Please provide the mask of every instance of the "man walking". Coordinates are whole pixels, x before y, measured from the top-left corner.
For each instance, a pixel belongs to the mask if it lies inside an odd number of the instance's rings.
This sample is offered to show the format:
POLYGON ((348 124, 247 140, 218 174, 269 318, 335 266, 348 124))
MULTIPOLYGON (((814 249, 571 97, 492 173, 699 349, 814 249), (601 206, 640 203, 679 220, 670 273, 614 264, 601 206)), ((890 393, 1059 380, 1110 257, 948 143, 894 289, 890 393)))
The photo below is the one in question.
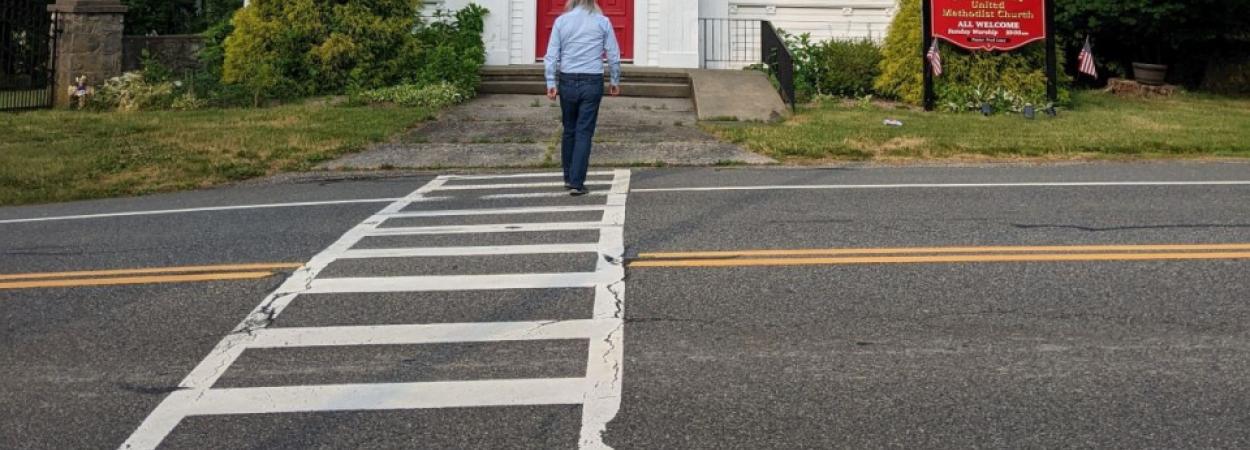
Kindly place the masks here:
POLYGON ((548 98, 554 100, 559 97, 563 116, 562 157, 565 187, 574 197, 588 194, 585 184, 600 104, 604 93, 604 75, 603 60, 606 55, 611 76, 609 93, 614 96, 620 95, 621 58, 619 46, 610 21, 602 12, 595 0, 569 0, 565 12, 555 22, 544 61, 548 98))

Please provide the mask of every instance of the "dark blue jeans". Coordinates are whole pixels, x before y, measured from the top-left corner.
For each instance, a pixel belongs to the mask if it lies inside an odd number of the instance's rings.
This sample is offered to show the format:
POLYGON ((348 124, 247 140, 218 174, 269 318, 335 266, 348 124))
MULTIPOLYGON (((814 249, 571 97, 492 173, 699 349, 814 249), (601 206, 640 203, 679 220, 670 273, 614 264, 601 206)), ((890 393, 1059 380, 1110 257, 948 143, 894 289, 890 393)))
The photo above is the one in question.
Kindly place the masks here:
POLYGON ((563 118, 562 151, 562 161, 565 184, 577 188, 584 188, 588 170, 591 151, 596 128, 599 109, 604 93, 604 76, 599 74, 569 74, 561 73, 559 77, 559 92, 563 118))

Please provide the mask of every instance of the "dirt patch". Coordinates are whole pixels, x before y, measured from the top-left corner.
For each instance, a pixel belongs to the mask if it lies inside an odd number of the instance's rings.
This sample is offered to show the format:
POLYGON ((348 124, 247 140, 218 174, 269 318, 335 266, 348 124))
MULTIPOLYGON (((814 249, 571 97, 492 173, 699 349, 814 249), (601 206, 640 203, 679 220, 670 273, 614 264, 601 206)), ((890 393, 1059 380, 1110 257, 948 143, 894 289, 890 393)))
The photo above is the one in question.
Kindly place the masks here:
POLYGON ((844 141, 849 148, 863 152, 872 154, 878 157, 893 155, 903 152, 907 152, 918 148, 922 148, 927 145, 928 140, 922 138, 910 137, 896 137, 883 142, 876 142, 863 139, 849 138, 844 141))

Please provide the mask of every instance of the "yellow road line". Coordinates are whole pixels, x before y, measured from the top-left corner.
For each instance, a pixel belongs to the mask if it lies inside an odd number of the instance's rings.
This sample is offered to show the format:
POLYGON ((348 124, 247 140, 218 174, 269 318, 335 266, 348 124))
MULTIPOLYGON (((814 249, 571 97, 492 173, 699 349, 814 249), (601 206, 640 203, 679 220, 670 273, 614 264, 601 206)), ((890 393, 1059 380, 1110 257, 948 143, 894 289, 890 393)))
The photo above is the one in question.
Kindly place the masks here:
POLYGON ((1032 254, 964 255, 851 257, 797 258, 716 259, 648 260, 637 260, 628 265, 633 268, 730 267, 790 266, 819 265, 952 263, 1015 262, 1097 261, 1200 260, 1250 259, 1250 252, 1216 252, 1212 253, 1080 253, 1032 254))
POLYGON ((1085 246, 996 246, 974 247, 928 247, 906 248, 866 248, 775 250, 717 251, 650 253, 639 253, 640 259, 654 259, 658 258, 671 259, 726 258, 789 256, 835 256, 858 255, 919 254, 976 253, 1056 252, 1120 252, 1207 251, 1250 250, 1250 243, 1245 244, 1203 244, 1181 245, 1107 245, 1085 246))
POLYGON ((40 273, 14 274, 0 275, 0 280, 27 280, 81 277, 94 277, 188 273, 219 272, 290 270, 297 269, 304 265, 299 263, 255 263, 249 264, 214 265, 134 269, 40 273))
POLYGON ((252 272, 234 272, 199 274, 148 276, 104 278, 67 279, 8 282, 0 283, 0 289, 19 289, 42 288, 103 286, 149 284, 214 281, 244 280, 265 278, 271 276, 274 272, 252 272))

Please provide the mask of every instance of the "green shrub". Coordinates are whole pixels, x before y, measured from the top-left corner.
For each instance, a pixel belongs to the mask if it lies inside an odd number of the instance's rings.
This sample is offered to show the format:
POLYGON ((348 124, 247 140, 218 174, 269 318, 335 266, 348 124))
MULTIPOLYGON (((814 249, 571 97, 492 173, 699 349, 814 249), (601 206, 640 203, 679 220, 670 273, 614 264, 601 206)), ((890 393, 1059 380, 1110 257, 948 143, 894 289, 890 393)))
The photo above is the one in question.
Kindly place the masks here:
POLYGON ((246 85, 256 104, 263 98, 290 98, 323 94, 339 94, 407 83, 425 85, 448 80, 466 93, 476 89, 479 69, 485 60, 485 49, 481 38, 486 10, 474 5, 428 24, 421 23, 417 14, 421 2, 416 0, 377 0, 346 2, 319 0, 257 0, 235 14, 233 22, 235 29, 225 41, 225 54, 222 67, 222 79, 225 83, 246 85))
POLYGON ((353 103, 393 103, 401 106, 426 108, 434 110, 439 109, 459 103, 466 99, 460 88, 448 82, 442 82, 424 86, 412 84, 406 84, 390 87, 358 92, 352 96, 353 103))
POLYGON ((142 72, 129 72, 120 76, 109 79, 100 87, 96 89, 94 95, 89 98, 88 107, 98 110, 115 110, 125 112, 169 108, 175 100, 175 82, 164 81, 156 82, 146 80, 142 72))
POLYGON ((832 40, 812 43, 809 33, 795 37, 786 35, 787 44, 793 53, 796 63, 796 90, 799 97, 804 100, 823 95, 859 97, 873 93, 873 81, 879 74, 879 66, 882 58, 880 46, 868 39, 848 41, 832 40))
POLYGON ((211 26, 200 35, 204 38, 204 46, 197 56, 200 62, 199 68, 190 74, 186 80, 189 89, 205 106, 222 107, 234 107, 254 104, 255 100, 247 88, 238 84, 225 84, 221 82, 225 57, 225 41, 234 29, 231 20, 228 16, 211 26))
POLYGON ((194 110, 206 108, 210 105, 209 101, 198 97, 194 91, 186 91, 175 97, 170 104, 170 108, 175 110, 184 111, 194 110))
POLYGON ((228 17, 210 26, 200 35, 204 40, 204 46, 197 55, 202 71, 209 73, 220 79, 224 66, 226 54, 225 41, 233 33, 234 29, 232 20, 228 17))
MULTIPOLYGON (((938 104, 945 110, 960 111, 979 108, 982 102, 992 103, 997 110, 1020 110, 1025 104, 1046 105, 1045 49, 1043 44, 1033 44, 1013 52, 968 52, 943 43, 941 47, 944 73, 934 81, 938 104)), ((884 57, 880 64, 881 73, 873 83, 879 94, 919 105, 923 100, 922 32, 920 28, 921 8, 919 0, 900 0, 900 9, 895 18, 883 49, 884 57)), ((1067 104, 1071 100, 1067 77, 1061 74, 1059 104, 1067 104)))
MULTIPOLYGON (((957 112, 980 109, 982 103, 989 103, 998 111, 1021 111, 1025 105, 1048 106, 1044 46, 1032 45, 1027 48, 1007 53, 967 52, 943 45, 943 75, 935 80, 938 106, 944 110, 957 112)), ((1068 78, 1060 75, 1059 104, 1065 105, 1071 102, 1070 91, 1067 87, 1068 78)))
POLYGON ((424 85, 431 85, 445 81, 451 83, 465 95, 472 95, 480 82, 480 68, 485 62, 485 45, 482 39, 486 9, 471 3, 468 7, 456 12, 450 17, 439 17, 419 29, 417 33, 419 40, 423 45, 422 50, 418 55, 417 72, 406 80, 409 82, 424 85))
MULTIPOLYGON (((217 105, 213 97, 205 97, 206 89, 196 84, 199 79, 199 75, 192 74, 184 78, 177 77, 174 72, 145 54, 143 60, 142 70, 128 73, 108 80, 89 98, 88 107, 97 110, 137 111, 171 109, 176 110, 195 110, 217 105)), ((218 84, 210 84, 207 86, 221 86, 218 84)))
POLYGON ((235 14, 233 21, 235 29, 226 40, 222 76, 225 83, 239 83, 247 86, 257 101, 264 97, 292 98, 311 95, 345 92, 348 87, 367 89, 395 83, 414 70, 418 45, 414 31, 418 24, 418 2, 414 0, 377 0, 346 3, 322 0, 256 0, 235 14))
POLYGON ((880 95, 919 105, 923 100, 923 66, 919 54, 922 41, 921 0, 899 0, 899 9, 894 18, 882 49, 883 58, 880 65, 880 74, 874 81, 875 90, 880 95))
POLYGON ((1250 1, 1242 0, 1057 0, 1056 5, 1056 21, 1058 36, 1072 38, 1065 43, 1070 55, 1076 53, 1086 36, 1091 37, 1104 75, 1131 75, 1131 62, 1161 63, 1170 65, 1169 76, 1170 81, 1198 86, 1208 61, 1229 56, 1250 56, 1250 7, 1250 1))

